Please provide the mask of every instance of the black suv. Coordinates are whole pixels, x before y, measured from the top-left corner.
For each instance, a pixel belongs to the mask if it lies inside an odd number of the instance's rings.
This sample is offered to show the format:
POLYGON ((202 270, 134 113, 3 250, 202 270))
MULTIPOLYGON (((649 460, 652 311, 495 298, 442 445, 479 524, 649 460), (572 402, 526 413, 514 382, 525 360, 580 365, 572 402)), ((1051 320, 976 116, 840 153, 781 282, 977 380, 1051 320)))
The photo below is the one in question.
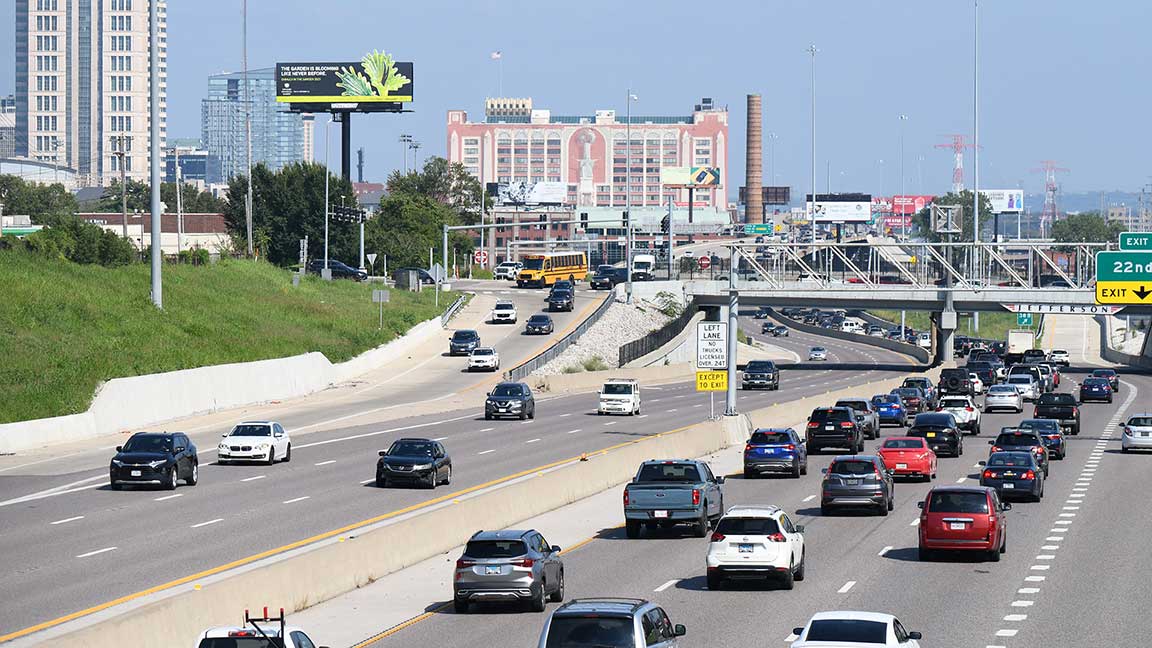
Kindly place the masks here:
POLYGON ((1053 419, 1058 421, 1061 426, 1070 427, 1070 435, 1079 435, 1081 418, 1076 397, 1069 393, 1047 393, 1041 395, 1035 402, 1033 418, 1040 419, 1053 419))
POLYGON ((944 412, 929 412, 916 415, 911 428, 906 432, 905 436, 912 437, 924 438, 933 451, 940 455, 947 454, 956 458, 963 454, 963 438, 955 419, 952 414, 944 412))
POLYGON ((851 452, 862 452, 864 447, 863 432, 856 419, 855 411, 847 407, 831 407, 827 408, 818 408, 812 411, 807 424, 806 440, 808 454, 815 454, 825 447, 836 447, 847 448, 851 452))
POLYGON ((627 281, 627 270, 623 268, 619 268, 609 265, 600 265, 597 269, 590 281, 590 287, 594 289, 610 289, 614 287, 618 284, 627 281))
POLYGON ((146 484, 157 483, 164 488, 174 491, 179 480, 184 480, 187 485, 194 486, 198 480, 198 457, 196 447, 184 433, 136 433, 122 446, 116 446, 116 454, 111 461, 109 471, 111 489, 118 490, 125 484, 146 484))
POLYGON ((449 350, 449 354, 453 356, 458 355, 469 355, 476 348, 480 345, 480 336, 476 330, 462 329, 456 331, 449 340, 450 344, 449 350))
POLYGON ((997 452, 1031 452, 1047 477, 1049 473, 1049 452, 1039 432, 1033 429, 1027 429, 1003 427, 997 438, 988 442, 991 447, 990 454, 997 452))
POLYGON ((534 419, 535 411, 534 396, 526 383, 503 382, 496 385, 494 389, 487 394, 485 405, 485 419, 490 420, 500 417, 517 417, 522 420, 534 419))
POLYGON ((968 374, 968 369, 962 368, 954 369, 942 369, 939 381, 939 391, 941 395, 957 395, 974 396, 974 390, 968 374))
POLYGON ((574 307, 573 291, 565 289, 560 289, 552 291, 548 298, 548 306, 550 311, 572 311, 574 307))
POLYGON ((763 360, 755 360, 747 363, 743 371, 741 382, 741 389, 765 388, 774 391, 779 389, 779 370, 773 361, 763 360))
MULTIPOLYGON (((328 268, 331 270, 332 278, 347 278, 359 281, 366 280, 368 276, 367 272, 352 268, 341 262, 333 259, 328 259, 328 268)), ((324 259, 314 259, 309 261, 306 267, 307 273, 319 275, 324 267, 324 259)))

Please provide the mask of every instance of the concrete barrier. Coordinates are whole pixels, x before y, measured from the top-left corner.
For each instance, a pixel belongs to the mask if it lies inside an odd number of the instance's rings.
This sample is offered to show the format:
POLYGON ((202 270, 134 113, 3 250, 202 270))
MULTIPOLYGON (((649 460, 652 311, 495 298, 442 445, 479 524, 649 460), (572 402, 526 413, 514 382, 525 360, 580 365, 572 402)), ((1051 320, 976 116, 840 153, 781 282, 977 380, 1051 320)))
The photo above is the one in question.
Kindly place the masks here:
POLYGON ((342 363, 333 364, 322 353, 314 352, 285 358, 211 366, 165 373, 112 379, 99 387, 88 410, 80 414, 10 423, 0 425, 0 453, 12 453, 54 444, 97 437, 231 408, 308 395, 345 381, 405 356, 414 348, 443 331, 438 317, 418 324, 403 336, 342 363))
MULTIPOLYGON (((811 409, 834 402, 839 397, 887 391, 901 382, 902 378, 876 381, 757 410, 741 417, 719 421, 708 421, 656 436, 644 437, 590 454, 586 461, 559 462, 548 469, 531 470, 508 478, 501 487, 470 494, 458 493, 437 498, 445 505, 370 530, 356 531, 300 550, 298 554, 253 564, 202 584, 195 589, 180 591, 107 618, 81 620, 26 638, 35 642, 51 640, 58 645, 80 645, 90 648, 119 648, 128 636, 137 645, 165 645, 180 637, 183 642, 208 626, 235 623, 243 609, 282 608, 291 613, 368 584, 381 577, 461 545, 475 530, 507 528, 521 521, 625 483, 643 460, 666 457, 699 457, 743 441, 754 427, 802 425, 811 409)), ((451 570, 451 557, 445 557, 445 570, 451 570)))
POLYGON ((1094 319, 1101 328, 1100 339, 1100 356, 1110 362, 1143 369, 1152 369, 1152 358, 1139 355, 1125 353, 1116 349, 1109 344, 1111 336, 1106 316, 1096 316, 1094 319))

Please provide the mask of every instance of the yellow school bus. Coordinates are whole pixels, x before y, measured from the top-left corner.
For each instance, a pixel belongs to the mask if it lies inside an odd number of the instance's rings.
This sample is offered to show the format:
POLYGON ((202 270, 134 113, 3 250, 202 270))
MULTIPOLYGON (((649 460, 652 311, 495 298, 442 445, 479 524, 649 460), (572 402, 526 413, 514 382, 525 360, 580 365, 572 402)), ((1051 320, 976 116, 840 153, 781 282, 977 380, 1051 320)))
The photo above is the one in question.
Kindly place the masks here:
POLYGON ((588 269, 586 253, 581 251, 561 251, 527 255, 523 259, 523 267, 517 276, 517 286, 522 287, 547 287, 560 280, 578 281, 586 276, 588 269))

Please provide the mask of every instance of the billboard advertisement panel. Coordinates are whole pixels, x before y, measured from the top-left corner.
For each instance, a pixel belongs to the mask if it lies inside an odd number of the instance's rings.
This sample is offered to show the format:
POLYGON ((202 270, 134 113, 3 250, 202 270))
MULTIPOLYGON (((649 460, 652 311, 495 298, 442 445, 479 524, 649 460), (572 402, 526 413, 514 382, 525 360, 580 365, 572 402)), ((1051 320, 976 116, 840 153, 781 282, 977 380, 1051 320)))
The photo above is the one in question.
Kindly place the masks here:
POLYGON ((891 202, 891 212, 894 214, 912 215, 924 209, 930 205, 936 196, 929 195, 897 195, 892 197, 891 202))
POLYGON ((660 172, 660 180, 662 185, 688 187, 718 187, 721 183, 720 169, 715 167, 700 167, 661 167, 660 172))
POLYGON ((534 182, 517 181, 505 183, 489 183, 487 191, 491 195, 495 196, 497 204, 508 205, 557 205, 567 203, 567 184, 562 182, 534 182))
MULTIPOLYGON (((871 222, 872 218, 872 196, 868 194, 816 194, 814 208, 816 221, 827 223, 871 222)), ((812 201, 811 193, 805 196, 807 201, 812 201)))
POLYGON ((991 208, 994 213, 1018 213, 1023 212, 1024 194, 1022 189, 1011 189, 1007 190, 982 190, 979 192, 991 202, 991 208))
MULTIPOLYGON (((765 205, 787 205, 790 201, 790 186, 762 186, 762 200, 765 205)), ((747 190, 745 186, 739 186, 738 200, 740 204, 746 204, 746 198, 747 190)))
POLYGON ((413 62, 395 62, 389 54, 375 51, 364 55, 359 62, 300 62, 276 63, 276 102, 295 104, 369 104, 356 107, 361 110, 394 110, 398 107, 390 104, 400 104, 413 101, 413 62))

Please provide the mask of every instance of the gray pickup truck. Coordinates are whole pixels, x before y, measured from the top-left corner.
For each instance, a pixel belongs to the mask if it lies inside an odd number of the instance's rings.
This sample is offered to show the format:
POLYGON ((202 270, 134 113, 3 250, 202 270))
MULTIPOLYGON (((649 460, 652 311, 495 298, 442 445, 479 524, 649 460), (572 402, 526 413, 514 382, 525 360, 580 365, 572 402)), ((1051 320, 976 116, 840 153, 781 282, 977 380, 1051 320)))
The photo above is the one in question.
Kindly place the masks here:
POLYGON ((715 477, 707 463, 693 460, 678 459, 674 460, 650 460, 643 463, 630 483, 624 489, 623 500, 627 537, 633 539, 640 537, 642 528, 669 527, 679 524, 691 524, 696 537, 705 537, 712 521, 720 518, 724 510, 722 486, 725 477, 715 477))

